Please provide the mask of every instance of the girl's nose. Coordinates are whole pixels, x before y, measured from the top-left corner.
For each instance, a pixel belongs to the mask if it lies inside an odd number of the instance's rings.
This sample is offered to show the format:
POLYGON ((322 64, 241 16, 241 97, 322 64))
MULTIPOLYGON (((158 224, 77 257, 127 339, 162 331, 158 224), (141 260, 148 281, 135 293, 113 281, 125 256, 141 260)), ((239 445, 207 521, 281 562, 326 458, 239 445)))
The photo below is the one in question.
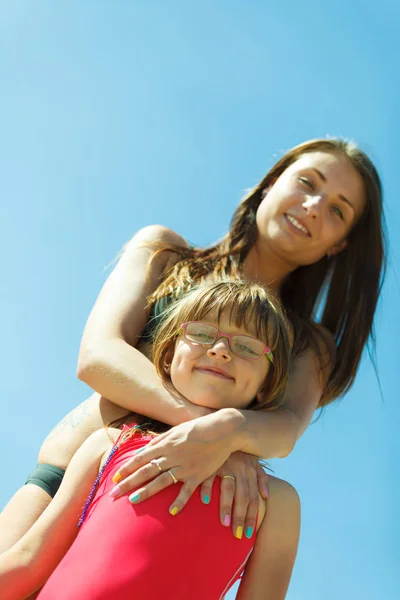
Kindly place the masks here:
POLYGON ((207 353, 208 356, 220 358, 224 361, 227 362, 231 361, 231 353, 229 344, 229 340, 226 338, 219 338, 212 347, 208 348, 207 353))

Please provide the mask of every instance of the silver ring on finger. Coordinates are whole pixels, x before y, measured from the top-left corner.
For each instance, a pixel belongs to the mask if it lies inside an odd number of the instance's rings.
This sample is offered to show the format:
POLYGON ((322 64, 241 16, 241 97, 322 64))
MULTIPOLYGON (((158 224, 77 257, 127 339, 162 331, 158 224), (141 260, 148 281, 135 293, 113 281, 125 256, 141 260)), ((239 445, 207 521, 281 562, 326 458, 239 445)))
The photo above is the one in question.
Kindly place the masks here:
POLYGON ((176 478, 171 469, 166 471, 168 472, 169 476, 170 475, 172 479, 174 484, 178 483, 178 479, 176 478))
POLYGON ((155 465, 158 469, 160 473, 163 472, 161 467, 159 463, 160 459, 154 459, 150 461, 150 465, 151 464, 155 465))
POLYGON ((235 483, 235 477, 231 475, 226 475, 221 479, 230 479, 234 481, 235 483))

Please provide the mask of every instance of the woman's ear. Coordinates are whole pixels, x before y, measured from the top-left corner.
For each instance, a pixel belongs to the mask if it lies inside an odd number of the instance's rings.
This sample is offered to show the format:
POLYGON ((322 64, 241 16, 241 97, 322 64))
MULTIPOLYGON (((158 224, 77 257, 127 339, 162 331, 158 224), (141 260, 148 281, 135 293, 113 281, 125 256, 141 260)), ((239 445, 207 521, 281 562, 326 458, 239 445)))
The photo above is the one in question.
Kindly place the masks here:
POLYGON ((328 258, 330 258, 338 254, 344 250, 347 246, 348 244, 346 239, 340 242, 331 248, 330 249, 326 254, 328 258))
POLYGON ((261 198, 264 199, 267 195, 268 193, 274 185, 277 180, 276 176, 275 178, 271 179, 268 186, 264 187, 261 192, 261 198))

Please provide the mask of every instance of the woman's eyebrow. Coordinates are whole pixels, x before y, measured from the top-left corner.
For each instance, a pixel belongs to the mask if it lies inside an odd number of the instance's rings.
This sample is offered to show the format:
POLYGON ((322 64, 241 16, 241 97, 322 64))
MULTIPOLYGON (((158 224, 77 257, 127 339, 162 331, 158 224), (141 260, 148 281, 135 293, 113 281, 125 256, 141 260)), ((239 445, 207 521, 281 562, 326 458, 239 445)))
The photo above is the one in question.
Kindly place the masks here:
MULTIPOLYGON (((312 167, 312 170, 318 175, 322 182, 327 183, 328 180, 327 179, 325 175, 318 169, 314 167, 312 167)), ((346 203, 352 208, 352 209, 354 213, 355 209, 351 202, 344 196, 344 195, 340 194, 338 196, 342 201, 346 203)))

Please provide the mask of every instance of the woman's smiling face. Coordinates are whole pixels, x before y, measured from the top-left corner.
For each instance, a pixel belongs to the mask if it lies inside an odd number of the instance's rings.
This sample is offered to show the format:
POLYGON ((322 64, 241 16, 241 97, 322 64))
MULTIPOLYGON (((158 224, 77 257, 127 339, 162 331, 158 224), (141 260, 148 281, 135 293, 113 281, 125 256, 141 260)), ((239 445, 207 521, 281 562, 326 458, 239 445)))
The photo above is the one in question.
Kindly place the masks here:
MULTIPOLYGON (((212 345, 207 346, 189 341, 181 334, 177 339, 170 369, 171 380, 176 390, 186 398, 195 404, 213 409, 218 409, 230 407, 239 408, 245 408, 256 397, 264 382, 269 368, 273 368, 266 355, 256 360, 247 359, 233 353, 227 338, 221 337, 212 345)), ((229 321, 230 310, 222 311, 219 321, 211 311, 202 320, 226 333, 248 335, 256 337, 255 328, 250 325, 238 327, 229 321)))
POLYGON ((265 196, 258 209, 256 218, 259 241, 272 248, 279 256, 295 266, 308 265, 316 262, 326 255, 334 255, 345 248, 347 236, 361 216, 365 208, 365 190, 362 178, 346 157, 340 153, 316 151, 304 154, 286 169, 268 190, 265 190, 265 196))

